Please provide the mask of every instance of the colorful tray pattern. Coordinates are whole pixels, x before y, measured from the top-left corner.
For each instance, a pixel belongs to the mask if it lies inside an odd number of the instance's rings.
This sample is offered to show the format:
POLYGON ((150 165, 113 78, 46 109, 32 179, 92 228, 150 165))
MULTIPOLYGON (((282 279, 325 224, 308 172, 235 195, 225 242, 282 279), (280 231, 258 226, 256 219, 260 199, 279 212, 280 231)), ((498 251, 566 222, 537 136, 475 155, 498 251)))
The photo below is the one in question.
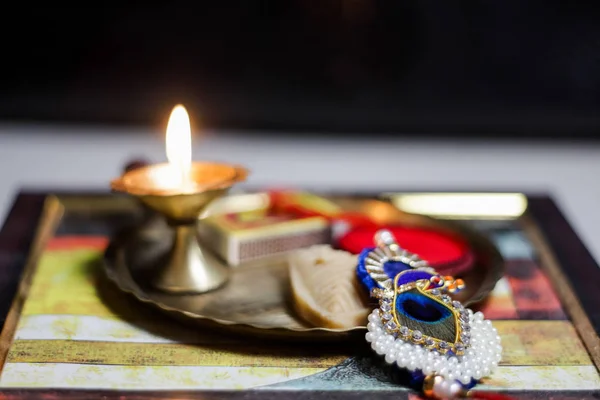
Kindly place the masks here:
MULTIPOLYGON (((48 243, 35 272, 0 379, 0 388, 71 388, 137 390, 199 390, 203 389, 312 390, 383 391, 390 390, 407 391, 395 383, 393 375, 374 360, 367 345, 347 347, 270 344, 188 328, 138 303, 112 286, 101 273, 100 259, 108 240, 102 236, 58 236, 48 243)), ((566 316, 548 280, 538 265, 535 249, 525 237, 518 223, 511 222, 498 229, 482 224, 478 226, 491 236, 507 260, 506 276, 501 279, 482 310, 495 324, 502 337, 505 354, 500 367, 480 388, 486 390, 518 392, 526 398, 581 397, 600 390, 600 377, 576 331, 566 316)))

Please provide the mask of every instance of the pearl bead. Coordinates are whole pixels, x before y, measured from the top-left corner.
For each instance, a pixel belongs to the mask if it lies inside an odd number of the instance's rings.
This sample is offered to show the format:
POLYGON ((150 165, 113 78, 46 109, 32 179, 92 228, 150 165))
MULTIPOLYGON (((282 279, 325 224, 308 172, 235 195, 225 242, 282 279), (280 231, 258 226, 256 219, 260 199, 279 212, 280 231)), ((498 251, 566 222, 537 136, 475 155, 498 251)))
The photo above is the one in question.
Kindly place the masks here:
POLYGON ((462 375, 459 379, 462 384, 467 385, 471 382, 472 379, 470 375, 462 375))
POLYGON ((462 386, 457 382, 453 382, 450 386, 450 392, 453 397, 457 397, 457 396, 462 390, 462 386))
POLYGON ((414 360, 410 360, 408 364, 407 365, 407 369, 410 371, 415 371, 417 367, 417 362, 414 360))
POLYGON ((376 346, 375 350, 377 354, 382 355, 386 352, 387 348, 384 343, 382 343, 378 342, 376 346))
POLYGON ((434 372, 432 365, 427 363, 428 364, 423 365, 422 370, 422 371, 425 376, 430 375, 434 372))
POLYGON ((385 361, 390 364, 392 364, 396 359, 396 354, 394 352, 390 352, 385 355, 385 361))
POLYGON ((367 325, 367 329, 370 331, 372 331, 379 327, 378 326, 377 324, 373 322, 369 322, 367 325))
POLYGON ((433 387, 433 391, 436 397, 446 399, 451 399, 457 397, 461 390, 461 385, 456 382, 450 382, 444 379, 440 382, 436 382, 433 387))
POLYGON ((376 323, 380 321, 379 316, 376 315, 372 313, 368 316, 368 321, 376 323))
POLYGON ((399 367, 403 368, 407 365, 409 361, 407 357, 402 356, 397 358, 396 363, 399 367))
POLYGON ((446 381, 442 381, 441 383, 434 383, 433 390, 435 397, 442 398, 448 398, 449 396, 448 397, 449 386, 446 381))
POLYGON ((380 342, 374 342, 373 341, 372 346, 373 349, 376 353, 381 354, 382 348, 382 343, 380 342))

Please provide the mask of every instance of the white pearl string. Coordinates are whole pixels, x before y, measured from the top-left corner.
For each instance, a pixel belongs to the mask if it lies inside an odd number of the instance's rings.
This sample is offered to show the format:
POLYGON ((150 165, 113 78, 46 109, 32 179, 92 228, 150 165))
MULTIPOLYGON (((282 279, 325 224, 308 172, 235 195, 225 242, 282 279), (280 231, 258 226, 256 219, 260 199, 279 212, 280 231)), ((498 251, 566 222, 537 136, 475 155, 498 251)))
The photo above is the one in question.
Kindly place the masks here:
POLYGON ((385 361, 390 364, 395 364, 410 371, 421 370, 424 375, 440 375, 448 382, 457 381, 465 385, 470 383, 472 379, 478 380, 488 375, 496 368, 502 357, 501 339, 498 335, 497 331, 489 320, 485 320, 481 312, 473 313, 468 309, 471 329, 471 344, 462 357, 441 354, 436 351, 426 349, 421 346, 406 342, 389 334, 384 331, 379 311, 377 308, 368 317, 369 322, 367 326, 368 331, 365 337, 375 352, 385 357, 385 361))

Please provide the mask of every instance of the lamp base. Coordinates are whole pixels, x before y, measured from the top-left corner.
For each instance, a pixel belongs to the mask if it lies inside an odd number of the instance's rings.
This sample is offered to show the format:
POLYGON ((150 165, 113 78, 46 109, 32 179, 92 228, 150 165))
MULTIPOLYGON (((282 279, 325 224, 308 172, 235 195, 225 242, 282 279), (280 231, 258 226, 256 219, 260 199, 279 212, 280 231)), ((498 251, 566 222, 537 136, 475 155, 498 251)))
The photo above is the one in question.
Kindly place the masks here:
POLYGON ((199 242, 195 223, 182 225, 171 226, 169 230, 161 229, 142 229, 129 247, 128 254, 129 264, 136 265, 139 270, 145 271, 143 278, 145 283, 165 293, 190 294, 198 294, 208 292, 219 288, 228 281, 230 271, 228 266, 214 253, 199 242))
POLYGON ((174 238, 171 248, 163 262, 162 267, 158 266, 156 275, 152 282, 153 286, 162 291, 173 293, 203 293, 216 289, 221 286, 229 279, 229 269, 218 257, 199 242, 195 224, 181 225, 174 227, 174 238))

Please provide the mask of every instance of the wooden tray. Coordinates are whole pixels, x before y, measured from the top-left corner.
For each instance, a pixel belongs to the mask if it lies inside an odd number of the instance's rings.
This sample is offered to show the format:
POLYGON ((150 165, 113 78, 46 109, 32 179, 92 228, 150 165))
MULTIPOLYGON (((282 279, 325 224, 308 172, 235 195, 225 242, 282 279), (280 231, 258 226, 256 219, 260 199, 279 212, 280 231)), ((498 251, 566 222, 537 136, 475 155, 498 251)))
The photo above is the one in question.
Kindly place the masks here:
MULTIPOLYGON (((4 398, 126 398, 149 399, 177 398, 232 399, 348 399, 371 398, 414 399, 411 391, 396 383, 363 341, 332 340, 321 344, 265 340, 238 330, 232 335, 180 324, 122 292, 103 276, 101 260, 106 244, 124 226, 134 224, 141 218, 137 204, 126 198, 102 193, 49 194, 28 192, 19 195, 0 234, 0 316, 3 327, 0 343, 0 395, 4 398)), ((482 390, 498 391, 517 398, 538 399, 597 398, 600 387, 600 338, 599 290, 600 270, 550 197, 500 194, 377 193, 343 198, 384 199, 386 212, 394 211, 388 204, 395 204, 412 213, 424 212, 446 221, 452 220, 491 237, 505 258, 504 275, 486 302, 477 304, 495 324, 502 338, 505 351, 502 363, 492 377, 478 387, 482 390), (487 204, 491 207, 463 206, 474 198, 476 204, 487 204)))

